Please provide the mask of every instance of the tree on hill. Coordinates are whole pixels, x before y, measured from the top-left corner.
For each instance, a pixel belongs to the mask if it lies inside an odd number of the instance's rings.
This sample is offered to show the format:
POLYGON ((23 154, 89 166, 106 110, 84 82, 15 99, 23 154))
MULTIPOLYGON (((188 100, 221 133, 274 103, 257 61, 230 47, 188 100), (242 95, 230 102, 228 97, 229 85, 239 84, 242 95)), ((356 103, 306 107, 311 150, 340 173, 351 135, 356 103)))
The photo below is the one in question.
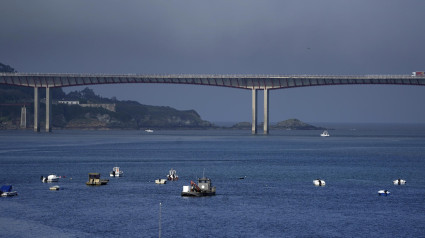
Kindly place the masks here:
POLYGON ((7 65, 0 63, 0 72, 12 73, 16 72, 15 69, 8 65, 7 65))
MULTIPOLYGON (((10 85, 6 85, 2 84, 0 87, 0 103, 22 103, 33 102, 34 96, 34 89, 31 87, 27 87, 10 85)), ((51 88, 52 99, 59 99, 63 98, 65 94, 61 88, 51 88)), ((17 71, 13 68, 11 66, 0 63, 0 72, 11 73, 16 73, 17 71)), ((45 90, 39 90, 39 98, 45 98, 45 90)))
POLYGON ((106 98, 104 98, 100 96, 95 94, 93 90, 86 87, 86 88, 81 91, 74 91, 67 93, 69 94, 64 95, 62 99, 67 100, 75 101, 77 100, 81 102, 79 103, 113 103, 113 100, 106 98))

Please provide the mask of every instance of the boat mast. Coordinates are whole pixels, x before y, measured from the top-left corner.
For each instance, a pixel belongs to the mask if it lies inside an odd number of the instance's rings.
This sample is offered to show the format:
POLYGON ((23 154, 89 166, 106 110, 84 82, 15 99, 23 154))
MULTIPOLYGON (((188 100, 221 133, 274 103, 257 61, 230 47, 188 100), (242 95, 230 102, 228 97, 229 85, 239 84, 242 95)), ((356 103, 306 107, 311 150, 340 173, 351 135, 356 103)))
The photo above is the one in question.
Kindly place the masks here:
POLYGON ((161 208, 162 204, 160 202, 159 204, 159 238, 161 238, 161 208))

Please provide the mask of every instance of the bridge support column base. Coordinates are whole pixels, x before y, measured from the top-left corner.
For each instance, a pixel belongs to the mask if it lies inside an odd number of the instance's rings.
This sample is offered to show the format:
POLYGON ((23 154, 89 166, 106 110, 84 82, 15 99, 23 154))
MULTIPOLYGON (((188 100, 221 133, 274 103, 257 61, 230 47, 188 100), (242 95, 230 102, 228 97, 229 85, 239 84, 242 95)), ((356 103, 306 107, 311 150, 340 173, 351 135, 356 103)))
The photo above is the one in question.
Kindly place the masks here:
POLYGON ((52 130, 51 125, 52 107, 52 102, 50 92, 50 88, 48 87, 46 87, 46 123, 45 121, 46 132, 51 132, 52 130))

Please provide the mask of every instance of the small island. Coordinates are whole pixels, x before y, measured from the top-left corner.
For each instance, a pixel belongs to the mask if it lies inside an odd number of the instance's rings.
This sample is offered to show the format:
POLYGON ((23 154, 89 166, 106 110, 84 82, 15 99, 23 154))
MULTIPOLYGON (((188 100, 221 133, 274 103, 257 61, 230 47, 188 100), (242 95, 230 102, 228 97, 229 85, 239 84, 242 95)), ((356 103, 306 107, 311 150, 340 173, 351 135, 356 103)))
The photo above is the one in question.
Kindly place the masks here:
POLYGON ((326 130, 326 128, 314 126, 303 122, 297 119, 290 119, 283 121, 279 122, 276 124, 271 126, 272 129, 289 130, 326 130))

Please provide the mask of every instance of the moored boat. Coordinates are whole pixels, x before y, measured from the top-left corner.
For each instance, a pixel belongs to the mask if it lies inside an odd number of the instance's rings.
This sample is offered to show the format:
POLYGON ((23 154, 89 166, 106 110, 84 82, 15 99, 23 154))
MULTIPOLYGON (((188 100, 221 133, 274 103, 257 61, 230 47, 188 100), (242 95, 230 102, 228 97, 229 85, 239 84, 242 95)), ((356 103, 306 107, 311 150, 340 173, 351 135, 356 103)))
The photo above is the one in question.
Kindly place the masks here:
POLYGON ((325 181, 320 179, 315 179, 317 180, 313 180, 313 184, 316 186, 325 186, 326 184, 326 182, 325 181))
POLYGON ((207 196, 211 196, 215 195, 216 191, 216 187, 212 186, 211 181, 209 178, 204 177, 199 179, 198 180, 198 184, 192 181, 191 182, 190 186, 183 186, 183 190, 182 191, 181 196, 191 196, 196 197, 207 196))
POLYGON ((59 190, 62 188, 60 186, 56 185, 54 186, 52 186, 48 189, 55 191, 59 190))
POLYGON ((165 179, 156 179, 155 182, 157 184, 166 184, 167 180, 165 179))
POLYGON ((86 185, 96 185, 94 186, 101 185, 105 185, 110 181, 107 179, 100 179, 100 173, 89 173, 89 181, 86 182, 86 185))
POLYGON ((329 137, 330 135, 326 129, 325 131, 324 131, 319 135, 322 137, 329 137))
POLYGON ((3 185, 0 189, 0 193, 2 197, 6 197, 15 196, 19 194, 15 191, 12 191, 12 185, 3 185))
POLYGON ((153 133, 154 131, 151 129, 146 129, 145 132, 149 133, 153 133))
POLYGON ((406 183, 406 181, 402 179, 396 179, 398 180, 394 180, 393 183, 395 185, 405 185, 406 183))
POLYGON ((41 176, 41 178, 40 178, 42 182, 58 182, 60 177, 61 176, 54 175, 56 174, 53 174, 49 175, 47 177, 41 176))
POLYGON ((167 176, 167 180, 176 181, 179 179, 178 175, 176 174, 176 170, 172 169, 170 169, 169 174, 167 176))
POLYGON ((379 190, 378 193, 379 196, 386 196, 390 195, 390 192, 387 190, 379 190))
POLYGON ((119 169, 121 168, 119 167, 114 167, 112 171, 110 173, 110 177, 122 177, 123 175, 123 171, 119 169))

